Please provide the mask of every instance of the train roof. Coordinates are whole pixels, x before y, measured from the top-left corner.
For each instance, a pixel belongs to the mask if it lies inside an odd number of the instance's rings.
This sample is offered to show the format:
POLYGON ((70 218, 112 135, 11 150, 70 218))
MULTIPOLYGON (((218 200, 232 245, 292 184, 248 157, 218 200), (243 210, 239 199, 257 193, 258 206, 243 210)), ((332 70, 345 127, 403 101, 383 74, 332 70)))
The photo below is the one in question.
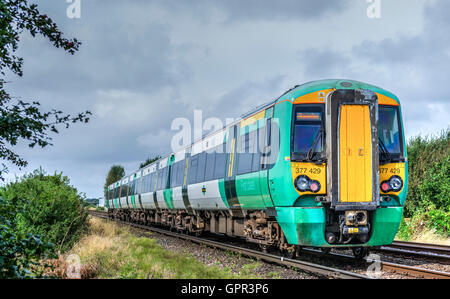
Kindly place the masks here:
POLYGON ((397 96, 391 92, 376 86, 362 82, 354 80, 340 79, 326 79, 322 80, 311 81, 300 85, 298 85, 284 93, 278 100, 279 101, 291 98, 297 98, 303 95, 314 92, 326 89, 363 89, 370 90, 388 97, 392 98, 400 104, 400 102, 397 96))

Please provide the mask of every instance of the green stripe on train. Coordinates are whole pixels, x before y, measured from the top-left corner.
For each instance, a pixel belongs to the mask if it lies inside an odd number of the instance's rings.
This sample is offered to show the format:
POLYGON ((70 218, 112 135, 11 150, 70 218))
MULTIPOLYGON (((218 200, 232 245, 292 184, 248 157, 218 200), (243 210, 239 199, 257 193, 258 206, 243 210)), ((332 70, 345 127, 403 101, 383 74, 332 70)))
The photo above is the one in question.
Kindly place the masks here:
POLYGON ((135 199, 135 195, 132 195, 131 198, 132 207, 135 209, 138 208, 136 206, 135 199))
POLYGON ((173 190, 171 189, 167 189, 163 190, 163 195, 164 201, 165 201, 168 208, 169 209, 173 209, 173 190))
POLYGON ((230 208, 228 202, 225 191, 225 188, 224 179, 219 179, 218 182, 219 186, 219 190, 221 197, 222 200, 224 204, 228 209, 230 208))

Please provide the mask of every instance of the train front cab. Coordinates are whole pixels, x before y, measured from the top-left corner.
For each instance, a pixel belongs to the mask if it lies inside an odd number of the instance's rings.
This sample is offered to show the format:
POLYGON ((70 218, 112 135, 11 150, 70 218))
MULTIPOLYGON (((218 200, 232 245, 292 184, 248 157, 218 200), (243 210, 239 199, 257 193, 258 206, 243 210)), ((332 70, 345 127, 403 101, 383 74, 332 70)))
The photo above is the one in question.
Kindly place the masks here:
POLYGON ((291 161, 292 183, 299 196, 293 207, 277 207, 277 218, 289 243, 304 246, 326 247, 377 246, 392 243, 401 221, 407 186, 407 167, 400 107, 397 101, 380 93, 367 90, 345 89, 318 91, 315 95, 328 94, 326 101, 305 101, 300 100, 293 103, 291 134, 291 161))

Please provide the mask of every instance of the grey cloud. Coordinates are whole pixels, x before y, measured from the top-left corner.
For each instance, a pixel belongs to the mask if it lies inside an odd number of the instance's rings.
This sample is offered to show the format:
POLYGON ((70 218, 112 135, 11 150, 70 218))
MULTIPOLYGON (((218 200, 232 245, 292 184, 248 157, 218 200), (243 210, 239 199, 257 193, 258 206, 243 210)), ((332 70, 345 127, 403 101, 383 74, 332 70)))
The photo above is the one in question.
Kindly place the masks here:
POLYGON ((287 90, 289 88, 283 85, 285 78, 284 76, 276 76, 260 82, 250 81, 244 82, 219 98, 216 105, 210 108, 210 112, 209 113, 211 117, 219 117, 223 119, 227 117, 237 118, 238 117, 252 109, 260 105, 275 99, 284 92, 283 88, 287 90))
POLYGON ((400 36, 395 39, 386 39, 380 42, 364 42, 360 45, 353 48, 354 55, 375 65, 384 65, 397 75, 398 81, 403 77, 413 74, 419 78, 418 82, 421 86, 410 83, 410 89, 416 91, 411 96, 418 102, 422 100, 438 102, 446 102, 450 100, 450 97, 445 89, 439 87, 448 85, 448 71, 450 68, 450 37, 447 32, 450 32, 450 20, 446 14, 450 9, 450 2, 441 0, 433 3, 429 3, 424 9, 425 26, 422 34, 415 36, 400 36))
POLYGON ((32 73, 44 75, 37 78, 24 76, 23 81, 29 86, 43 87, 47 86, 53 89, 61 89, 69 87, 73 89, 100 89, 113 87, 117 89, 124 88, 131 88, 141 90, 157 90, 165 86, 172 85, 178 81, 186 80, 189 73, 185 64, 171 60, 173 49, 168 36, 167 28, 160 24, 149 24, 140 28, 136 28, 130 25, 125 25, 121 28, 114 27, 114 24, 99 24, 97 30, 84 35, 82 49, 68 60, 68 54, 64 53, 59 49, 53 49, 40 53, 40 59, 32 59, 36 54, 36 40, 26 39, 21 47, 21 54, 25 59, 25 66, 24 71, 26 75, 32 73), (48 73, 65 80, 65 85, 56 85, 45 77, 48 73))
POLYGON ((299 61, 302 66, 304 72, 308 77, 307 82, 316 79, 330 79, 330 73, 333 78, 340 78, 352 75, 351 70, 351 59, 345 53, 329 50, 307 49, 299 52, 299 61))
POLYGON ((190 11, 198 15, 203 19, 211 17, 211 11, 217 10, 226 14, 226 20, 230 22, 237 21, 262 20, 287 20, 299 18, 306 19, 312 19, 322 17, 332 13, 338 13, 348 7, 349 1, 319 0, 312 1, 298 0, 263 1, 259 0, 196 0, 192 1, 174 0, 161 0, 160 3, 166 7, 176 11, 190 11))

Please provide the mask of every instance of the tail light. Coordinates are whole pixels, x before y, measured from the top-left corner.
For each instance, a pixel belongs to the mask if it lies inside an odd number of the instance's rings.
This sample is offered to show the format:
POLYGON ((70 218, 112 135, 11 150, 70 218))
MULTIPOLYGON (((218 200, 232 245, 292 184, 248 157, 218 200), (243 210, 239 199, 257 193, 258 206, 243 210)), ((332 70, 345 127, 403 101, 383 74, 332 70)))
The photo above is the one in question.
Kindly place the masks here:
POLYGON ((381 190, 386 193, 387 192, 388 192, 390 187, 388 183, 387 182, 383 182, 381 185, 381 190))
POLYGON ((312 192, 315 193, 319 191, 320 189, 320 183, 319 183, 316 181, 312 181, 309 187, 312 192))

